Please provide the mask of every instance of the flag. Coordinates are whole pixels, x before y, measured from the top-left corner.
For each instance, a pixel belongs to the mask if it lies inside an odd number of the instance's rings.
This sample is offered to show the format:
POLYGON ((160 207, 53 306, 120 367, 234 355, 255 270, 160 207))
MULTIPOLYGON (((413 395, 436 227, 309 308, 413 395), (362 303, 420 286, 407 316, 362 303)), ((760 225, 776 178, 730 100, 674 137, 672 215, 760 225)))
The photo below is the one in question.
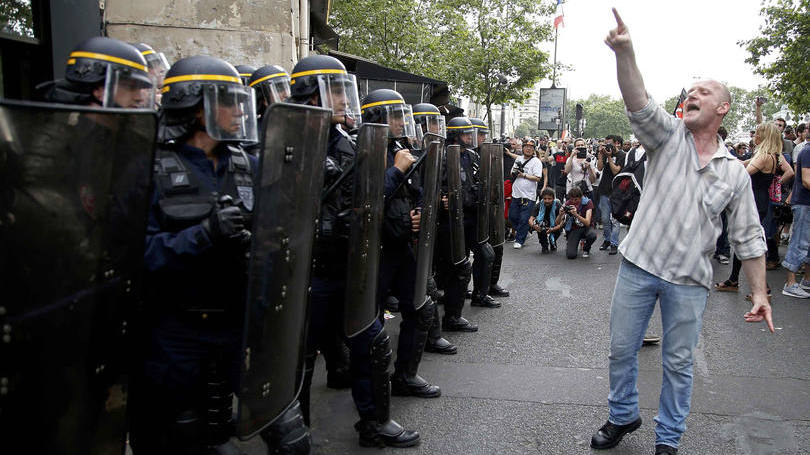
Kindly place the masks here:
POLYGON ((557 15, 554 19, 554 25, 555 29, 559 27, 557 26, 563 25, 564 27, 563 17, 562 0, 557 0, 557 4, 555 8, 555 12, 559 11, 557 15))
POLYGON ((683 107, 684 102, 687 97, 687 92, 683 88, 680 95, 674 111, 673 112, 673 116, 682 119, 683 117, 683 111, 684 105, 683 107))

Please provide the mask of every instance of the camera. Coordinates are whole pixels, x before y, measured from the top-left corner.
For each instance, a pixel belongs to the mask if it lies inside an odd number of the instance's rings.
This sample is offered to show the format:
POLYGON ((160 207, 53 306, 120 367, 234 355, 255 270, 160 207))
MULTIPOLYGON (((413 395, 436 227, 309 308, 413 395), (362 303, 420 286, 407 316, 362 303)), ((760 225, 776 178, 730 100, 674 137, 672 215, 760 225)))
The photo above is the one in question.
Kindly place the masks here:
POLYGON ((563 208, 566 213, 571 214, 575 212, 577 208, 571 205, 565 205, 564 208, 563 208))
POLYGON ((580 159, 586 158, 587 156, 587 149, 583 147, 579 147, 578 149, 577 147, 577 153, 576 157, 580 159))

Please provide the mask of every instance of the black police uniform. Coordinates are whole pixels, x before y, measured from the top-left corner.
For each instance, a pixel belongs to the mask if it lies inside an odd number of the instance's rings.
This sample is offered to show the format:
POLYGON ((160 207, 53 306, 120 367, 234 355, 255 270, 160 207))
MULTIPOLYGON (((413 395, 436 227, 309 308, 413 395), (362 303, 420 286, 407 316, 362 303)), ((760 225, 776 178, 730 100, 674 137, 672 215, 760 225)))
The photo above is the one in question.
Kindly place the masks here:
POLYGON ((147 293, 143 339, 146 353, 133 406, 132 444, 134 449, 146 453, 170 449, 185 453, 224 443, 230 437, 231 393, 235 392, 239 374, 246 284, 246 255, 250 245, 242 239, 214 243, 200 223, 209 216, 223 196, 230 196, 247 216, 252 208, 252 190, 257 161, 238 147, 220 143, 214 151, 219 160, 216 168, 202 150, 184 144, 176 147, 159 149, 155 166, 155 189, 148 219, 145 259, 147 271, 147 293))

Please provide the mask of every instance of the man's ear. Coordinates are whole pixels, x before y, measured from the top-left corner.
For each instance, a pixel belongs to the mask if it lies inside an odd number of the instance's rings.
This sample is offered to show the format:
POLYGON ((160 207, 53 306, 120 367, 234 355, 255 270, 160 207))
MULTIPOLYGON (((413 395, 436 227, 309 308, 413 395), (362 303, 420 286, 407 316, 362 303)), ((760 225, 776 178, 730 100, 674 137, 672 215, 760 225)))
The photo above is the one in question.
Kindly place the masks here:
POLYGON ((717 110, 718 114, 722 114, 723 115, 727 114, 730 109, 730 103, 726 102, 722 102, 718 107, 717 110))

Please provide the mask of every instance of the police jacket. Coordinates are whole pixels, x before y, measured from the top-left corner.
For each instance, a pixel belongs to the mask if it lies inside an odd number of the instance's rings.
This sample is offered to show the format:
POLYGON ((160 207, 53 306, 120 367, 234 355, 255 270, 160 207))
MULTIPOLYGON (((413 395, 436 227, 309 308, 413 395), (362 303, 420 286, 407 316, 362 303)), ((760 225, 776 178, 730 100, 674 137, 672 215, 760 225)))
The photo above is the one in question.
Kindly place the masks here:
MULTIPOLYGON (((317 239, 313 253, 315 265, 314 271, 317 276, 331 271, 336 272, 336 268, 341 271, 339 276, 343 276, 345 272, 344 268, 348 252, 348 243, 350 228, 349 210, 352 208, 353 180, 350 176, 322 202, 319 220, 317 239)), ((325 166, 324 189, 329 188, 353 164, 356 153, 356 145, 350 136, 335 125, 330 130, 325 166)))
POLYGON ((183 144, 172 147, 159 147, 155 160, 154 187, 148 217, 145 256, 147 275, 147 304, 159 312, 173 313, 189 311, 223 312, 239 320, 243 314, 246 285, 247 245, 224 242, 214 245, 200 223, 216 209, 218 196, 230 195, 249 219, 253 208, 253 183, 258 166, 256 158, 245 153, 241 148, 220 143, 215 151, 219 159, 217 169, 202 150, 183 144))
POLYGON ((411 150, 409 144, 404 144, 397 140, 389 140, 387 155, 387 166, 385 177, 384 193, 385 197, 385 208, 383 226, 383 242, 406 242, 411 239, 411 211, 422 205, 422 188, 418 171, 414 171, 405 181, 407 175, 394 166, 396 152, 403 149, 411 150))

